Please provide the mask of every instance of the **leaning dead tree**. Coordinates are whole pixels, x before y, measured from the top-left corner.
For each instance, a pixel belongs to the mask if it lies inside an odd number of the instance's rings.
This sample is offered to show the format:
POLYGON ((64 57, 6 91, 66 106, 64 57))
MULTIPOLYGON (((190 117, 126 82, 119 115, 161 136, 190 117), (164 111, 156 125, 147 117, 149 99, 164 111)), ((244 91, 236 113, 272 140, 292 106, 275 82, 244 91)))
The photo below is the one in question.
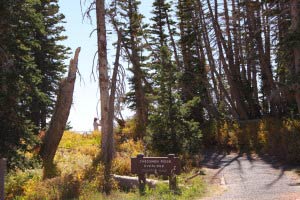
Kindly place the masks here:
POLYGON ((52 178, 55 174, 55 167, 53 162, 55 154, 57 150, 60 141, 63 135, 64 130, 68 119, 73 99, 73 95, 76 77, 76 73, 78 68, 78 58, 80 50, 80 47, 76 49, 74 57, 70 62, 68 75, 66 78, 62 79, 59 88, 55 110, 50 122, 49 129, 46 131, 41 148, 40 153, 43 163, 44 170, 43 173, 43 178, 52 178))

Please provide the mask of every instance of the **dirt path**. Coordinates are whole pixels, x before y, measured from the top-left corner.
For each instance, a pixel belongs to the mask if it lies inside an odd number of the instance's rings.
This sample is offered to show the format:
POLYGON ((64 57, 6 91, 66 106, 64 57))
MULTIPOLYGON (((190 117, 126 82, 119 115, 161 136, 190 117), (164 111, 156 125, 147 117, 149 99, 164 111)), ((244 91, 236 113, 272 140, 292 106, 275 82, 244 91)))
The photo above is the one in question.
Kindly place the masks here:
POLYGON ((219 184, 224 188, 224 192, 205 199, 208 200, 300 200, 300 178, 295 174, 282 167, 276 167, 274 162, 266 162, 261 158, 256 156, 232 154, 228 155, 221 155, 212 153, 206 156, 204 166, 210 169, 210 181, 218 180, 219 184))

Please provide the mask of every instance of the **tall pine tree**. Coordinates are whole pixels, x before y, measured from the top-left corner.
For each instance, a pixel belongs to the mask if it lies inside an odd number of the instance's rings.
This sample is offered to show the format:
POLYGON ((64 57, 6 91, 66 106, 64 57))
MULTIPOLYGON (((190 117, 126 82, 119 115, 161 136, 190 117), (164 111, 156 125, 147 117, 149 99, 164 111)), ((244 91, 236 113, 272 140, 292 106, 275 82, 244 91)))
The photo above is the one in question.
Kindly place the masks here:
POLYGON ((10 166, 21 167, 26 167, 29 163, 24 156, 24 152, 30 151, 37 141, 36 136, 39 129, 46 127, 46 119, 50 116, 56 93, 58 83, 64 71, 63 59, 65 58, 66 48, 56 43, 65 38, 60 36, 63 30, 58 24, 62 22, 63 16, 58 13, 58 8, 57 1, 46 1, 27 0, 7 1, 1 0, 0 7, 0 52, 1 56, 0 63, 0 115, 1 123, 0 128, 1 142, 0 147, 1 157, 8 157, 10 166))
POLYGON ((34 96, 32 100, 31 111, 31 118, 34 123, 37 127, 41 129, 46 128, 46 121, 50 116, 52 114, 59 82, 62 76, 65 71, 65 66, 63 62, 67 57, 65 56, 68 54, 68 50, 65 46, 58 44, 67 38, 61 34, 66 29, 61 25, 64 21, 64 15, 59 12, 58 0, 41 0, 41 4, 36 7, 37 12, 42 14, 42 21, 44 28, 43 30, 37 29, 35 31, 35 36, 39 43, 39 47, 33 49, 34 56, 37 67, 40 72, 42 77, 40 82, 37 86, 39 92, 34 96))
POLYGON ((32 30, 39 29, 43 32, 42 15, 36 11, 35 7, 39 2, 29 0, 25 1, 21 0, 17 1, 6 1, 2 0, 0 4, 0 21, 1 26, 0 35, 0 42, 2 51, 5 56, 1 63, 0 75, 1 77, 0 104, 0 117, 1 121, 0 134, 1 135, 0 146, 1 157, 8 157, 8 163, 10 167, 27 167, 29 163, 23 154, 30 150, 30 146, 34 145, 35 139, 33 133, 33 125, 30 120, 30 105, 32 102, 32 98, 38 91, 36 85, 40 83, 41 79, 41 74, 34 61, 32 49, 39 47, 39 42, 36 38, 32 30))
POLYGON ((113 4, 114 9, 116 9, 117 15, 116 17, 118 29, 120 30, 121 34, 122 47, 126 53, 126 59, 130 62, 129 70, 132 74, 131 78, 129 79, 129 83, 132 91, 128 93, 127 98, 130 104, 130 108, 135 110, 136 112, 135 118, 136 122, 136 129, 135 138, 142 139, 146 133, 146 129, 148 118, 148 99, 146 95, 149 88, 149 84, 147 80, 147 71, 145 68, 144 62, 146 58, 144 50, 144 44, 142 40, 143 28, 142 22, 143 16, 139 11, 140 1, 134 0, 127 1, 115 1, 113 4))

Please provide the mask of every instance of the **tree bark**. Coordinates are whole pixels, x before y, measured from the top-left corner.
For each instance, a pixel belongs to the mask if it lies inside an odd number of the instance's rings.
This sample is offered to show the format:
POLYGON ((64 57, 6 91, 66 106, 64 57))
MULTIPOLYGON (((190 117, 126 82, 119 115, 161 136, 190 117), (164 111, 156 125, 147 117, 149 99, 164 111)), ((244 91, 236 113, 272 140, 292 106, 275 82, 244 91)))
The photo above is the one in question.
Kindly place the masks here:
POLYGON ((245 32, 249 33, 248 34, 244 34, 243 39, 243 44, 241 44, 245 46, 245 62, 247 66, 246 69, 246 77, 245 79, 249 90, 249 94, 246 94, 248 99, 251 118, 255 118, 260 117, 260 111, 258 95, 257 74, 257 50, 255 44, 255 34, 256 29, 253 28, 253 21, 254 16, 250 16, 248 7, 247 6, 239 6, 239 10, 243 8, 246 13, 246 14, 243 18, 245 22, 245 32))
POLYGON ((213 99, 211 95, 210 88, 210 84, 208 78, 208 73, 206 69, 205 68, 205 56, 202 38, 201 35, 202 35, 199 30, 200 30, 200 24, 201 19, 200 18, 200 14, 197 9, 197 2, 194 2, 194 6, 195 12, 192 13, 192 22, 195 33, 195 38, 196 54, 198 58, 199 62, 199 67, 201 71, 201 79, 203 86, 204 84, 204 90, 203 88, 204 93, 201 96, 201 104, 207 109, 208 113, 208 115, 212 118, 219 118, 220 116, 219 112, 218 111, 214 105, 213 107, 213 99))
POLYGON ((177 49, 176 44, 174 38, 174 34, 171 28, 169 17, 169 14, 165 8, 165 13, 167 26, 169 35, 170 37, 171 43, 173 50, 173 52, 175 59, 178 70, 182 69, 181 68, 181 63, 179 58, 177 49))
POLYGON ((80 48, 77 48, 73 59, 71 59, 69 69, 68 76, 62 80, 59 87, 59 91, 55 108, 55 110, 50 123, 49 128, 46 132, 40 151, 40 155, 43 161, 43 165, 44 169, 43 178, 50 178, 56 175, 55 174, 53 160, 64 131, 69 115, 70 109, 72 104, 74 87, 75 85, 76 75, 78 63, 78 59, 80 48))
POLYGON ((215 94, 217 98, 218 103, 220 106, 221 101, 227 102, 228 100, 229 104, 229 107, 234 117, 238 117, 236 107, 234 103, 226 90, 221 77, 217 71, 216 68, 216 63, 213 56, 213 51, 211 47, 211 42, 209 38, 209 34, 207 28, 207 24, 204 18, 204 14, 202 5, 200 1, 201 0, 198 0, 197 3, 196 7, 200 17, 200 23, 202 30, 203 28, 202 35, 209 65, 211 72, 212 79, 214 86, 215 94), (225 97, 224 99, 221 94, 225 94, 224 98, 225 97), (217 79, 216 81, 215 76, 216 74, 217 79), (220 91, 217 90, 219 89, 220 91))
MULTIPOLYGON (((99 66, 99 81, 100 91, 101 113, 101 131, 102 135, 101 154, 101 160, 105 167, 104 172, 104 179, 103 190, 106 194, 110 194, 111 190, 111 173, 110 175, 111 170, 113 155, 113 136, 112 131, 109 131, 109 126, 113 124, 109 122, 109 89, 108 67, 107 60, 107 48, 106 29, 105 18, 106 14, 105 9, 105 0, 96 0, 96 6, 97 28, 98 54, 99 66)), ((110 113, 113 115, 115 113, 110 113)))
MULTIPOLYGON (((215 14, 213 13, 210 1, 208 0, 207 1, 208 8, 212 22, 213 28, 215 32, 216 41, 219 52, 219 56, 221 61, 230 86, 230 90, 232 99, 234 101, 235 105, 239 118, 240 119, 248 119, 248 114, 246 108, 246 106, 242 99, 242 86, 239 72, 235 65, 233 56, 233 52, 231 46, 231 42, 229 43, 230 48, 229 48, 223 35, 218 20, 218 12, 217 1, 215 0, 215 14), (225 59, 224 53, 225 52, 226 57, 225 59), (228 62, 227 64, 226 60, 227 58, 228 62)), ((229 29, 229 25, 227 22, 227 28, 226 28, 228 36, 229 38, 230 36, 229 29)), ((229 19, 225 20, 228 21, 229 19)), ((228 14, 227 12, 226 15, 228 14)))
MULTIPOLYGON (((300 33, 300 17, 299 0, 292 0, 290 1, 291 9, 291 28, 292 34, 296 34, 295 35, 300 33)), ((293 48, 294 64, 295 73, 298 78, 300 77, 300 48, 299 43, 298 45, 299 39, 297 42, 296 40, 293 48)), ((300 90, 299 83, 296 83, 295 91, 296 89, 295 96, 296 100, 298 109, 298 113, 300 113, 300 90)))

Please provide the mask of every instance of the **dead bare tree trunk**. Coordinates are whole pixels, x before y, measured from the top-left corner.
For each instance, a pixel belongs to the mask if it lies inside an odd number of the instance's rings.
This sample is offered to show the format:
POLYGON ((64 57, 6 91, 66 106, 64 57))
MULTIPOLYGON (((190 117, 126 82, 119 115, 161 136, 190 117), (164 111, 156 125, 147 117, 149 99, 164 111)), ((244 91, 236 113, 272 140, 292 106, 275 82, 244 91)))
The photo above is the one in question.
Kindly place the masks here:
POLYGON ((208 77, 208 73, 205 69, 205 55, 202 38, 201 35, 204 30, 200 31, 199 32, 201 23, 200 14, 197 8, 197 2, 194 2, 195 11, 192 15, 192 23, 195 33, 195 38, 196 54, 198 58, 199 62, 199 66, 202 73, 201 79, 205 87, 203 96, 201 100, 201 102, 205 108, 209 111, 208 114, 211 118, 213 117, 218 118, 220 117, 220 113, 218 111, 214 105, 213 107, 213 99, 209 88, 210 88, 209 78, 208 77))
POLYGON ((111 170, 112 162, 114 154, 114 144, 113 129, 113 125, 115 109, 114 103, 115 103, 116 86, 118 70, 120 64, 119 63, 120 54, 121 50, 121 38, 120 34, 118 34, 118 38, 116 54, 111 84, 111 89, 109 99, 109 109, 108 116, 107 135, 106 148, 107 146, 106 153, 106 160, 104 160, 105 167, 105 171, 104 176, 105 176, 104 191, 108 194, 110 193, 111 189, 111 170))
POLYGON ((100 91, 101 113, 101 120, 102 142, 102 151, 103 159, 106 160, 105 155, 106 155, 105 150, 106 149, 107 133, 108 107, 109 93, 108 89, 109 81, 108 75, 107 58, 107 46, 106 35, 105 14, 105 0, 97 0, 96 2, 97 24, 97 31, 98 49, 99 71, 99 83, 100 91))
POLYGON ((116 86, 116 80, 119 63, 120 46, 120 42, 118 42, 118 52, 116 58, 115 66, 113 74, 112 87, 111 92, 111 96, 109 96, 109 83, 107 61, 107 52, 106 45, 107 47, 106 33, 105 14, 106 16, 105 7, 105 0, 96 0, 96 5, 98 40, 98 48, 99 70, 100 99, 101 105, 101 121, 102 125, 101 129, 102 135, 101 156, 101 160, 104 165, 104 179, 103 190, 106 194, 110 194, 112 188, 111 183, 111 170, 114 151, 113 125, 114 113, 114 105, 116 86))
POLYGON ((78 63, 78 59, 80 48, 77 48, 75 52, 74 59, 71 59, 69 69, 68 76, 62 80, 59 87, 59 91, 56 104, 54 113, 51 119, 49 128, 46 132, 40 152, 40 155, 42 159, 44 169, 43 174, 43 178, 50 178, 55 176, 55 167, 53 163, 54 157, 63 134, 69 115, 70 109, 72 104, 74 87, 75 85, 76 75, 78 63))

